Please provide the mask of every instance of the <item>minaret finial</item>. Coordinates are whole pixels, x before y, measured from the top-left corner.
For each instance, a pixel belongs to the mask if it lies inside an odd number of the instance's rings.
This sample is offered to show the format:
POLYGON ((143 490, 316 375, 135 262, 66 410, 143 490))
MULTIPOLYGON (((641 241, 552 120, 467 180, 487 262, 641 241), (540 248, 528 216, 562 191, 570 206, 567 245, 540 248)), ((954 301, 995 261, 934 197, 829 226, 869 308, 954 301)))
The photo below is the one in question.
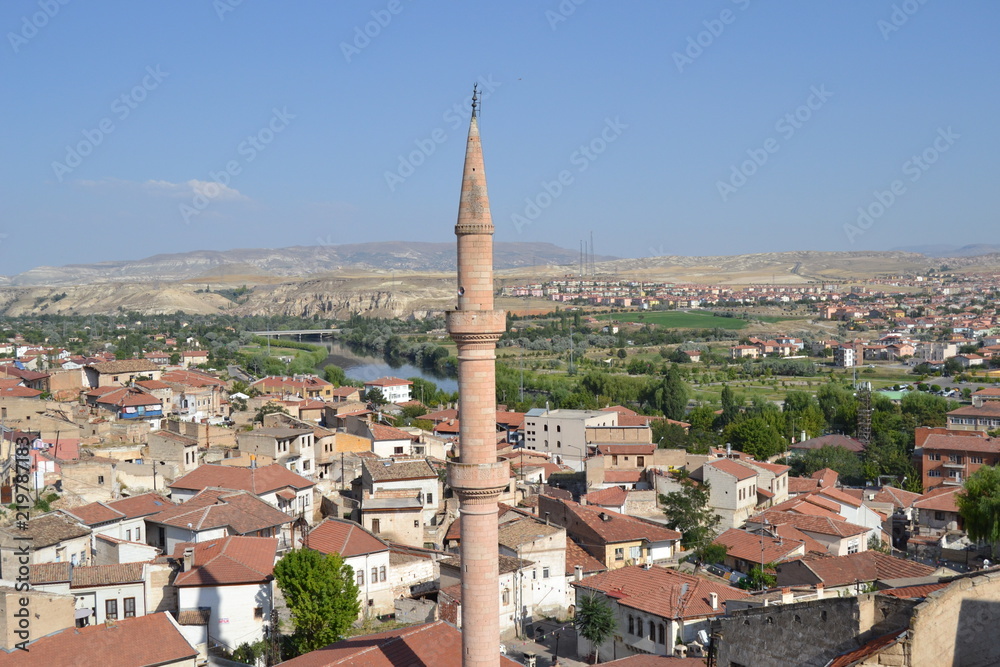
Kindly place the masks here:
POLYGON ((474 85, 472 98, 471 103, 471 114, 473 118, 477 118, 477 104, 478 98, 477 93, 478 83, 477 81, 474 85))

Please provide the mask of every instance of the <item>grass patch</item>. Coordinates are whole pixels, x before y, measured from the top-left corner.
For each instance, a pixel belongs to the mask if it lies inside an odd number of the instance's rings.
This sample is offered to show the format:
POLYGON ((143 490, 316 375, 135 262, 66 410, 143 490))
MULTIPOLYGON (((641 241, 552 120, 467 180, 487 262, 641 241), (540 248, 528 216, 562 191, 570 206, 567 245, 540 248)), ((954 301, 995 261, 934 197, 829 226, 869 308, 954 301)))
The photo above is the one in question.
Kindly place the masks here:
POLYGON ((623 312, 602 314, 599 318, 603 320, 616 320, 616 321, 654 324, 668 328, 688 328, 693 329, 716 328, 731 330, 739 330, 744 328, 748 325, 747 321, 739 318, 719 317, 707 312, 659 311, 649 311, 647 312, 623 312))

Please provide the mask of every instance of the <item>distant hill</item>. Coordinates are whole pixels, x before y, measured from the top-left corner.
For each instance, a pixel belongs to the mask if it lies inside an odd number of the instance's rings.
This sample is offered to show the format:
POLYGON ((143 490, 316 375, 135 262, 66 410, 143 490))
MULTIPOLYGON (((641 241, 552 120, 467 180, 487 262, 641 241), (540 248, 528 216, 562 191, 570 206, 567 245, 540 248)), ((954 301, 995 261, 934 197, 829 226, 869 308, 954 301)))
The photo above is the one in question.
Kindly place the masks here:
POLYGON ((924 254, 929 257, 941 258, 964 257, 976 257, 1000 253, 1000 244, 972 244, 959 247, 945 244, 923 245, 900 247, 892 249, 898 251, 924 254))
MULTIPOLYGON (((41 266, 2 280, 3 284, 12 286, 77 285, 105 282, 178 281, 229 276, 247 276, 300 277, 338 272, 365 271, 454 271, 456 263, 456 246, 454 242, 431 243, 425 242, 386 241, 357 244, 301 246, 272 249, 238 249, 223 251, 201 251, 155 255, 144 259, 68 265, 59 267, 41 266)), ((548 243, 499 243, 495 244, 495 268, 499 270, 538 265, 576 265, 579 258, 578 251, 565 249, 548 243)), ((609 261, 617 258, 601 255, 596 261, 609 261)))

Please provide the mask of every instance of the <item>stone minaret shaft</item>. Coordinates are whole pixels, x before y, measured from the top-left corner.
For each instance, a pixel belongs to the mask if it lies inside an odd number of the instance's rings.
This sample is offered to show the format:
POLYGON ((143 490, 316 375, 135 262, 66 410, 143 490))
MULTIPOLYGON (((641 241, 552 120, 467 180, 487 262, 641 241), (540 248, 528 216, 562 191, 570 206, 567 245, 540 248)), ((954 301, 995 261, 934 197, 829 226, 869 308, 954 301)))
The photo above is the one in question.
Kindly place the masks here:
POLYGON ((457 225, 458 305, 446 315, 448 332, 457 345, 459 366, 460 426, 460 462, 449 464, 449 482, 458 497, 461 519, 462 635, 463 667, 499 667, 498 506, 499 495, 509 482, 507 462, 498 462, 496 453, 495 352, 496 344, 505 329, 505 312, 493 309, 493 227, 489 205, 476 110, 476 95, 474 90, 472 115, 468 137, 457 225))

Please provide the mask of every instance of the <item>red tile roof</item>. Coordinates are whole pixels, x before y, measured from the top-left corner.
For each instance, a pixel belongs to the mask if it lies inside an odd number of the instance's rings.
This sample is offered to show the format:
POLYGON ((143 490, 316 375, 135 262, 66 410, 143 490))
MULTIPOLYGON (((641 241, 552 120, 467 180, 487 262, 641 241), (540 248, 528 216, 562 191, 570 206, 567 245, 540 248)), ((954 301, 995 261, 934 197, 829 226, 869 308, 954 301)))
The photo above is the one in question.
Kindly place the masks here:
POLYGON ((897 642, 899 638, 907 629, 904 628, 871 640, 860 647, 856 649, 840 655, 829 663, 827 667, 848 667, 856 665, 864 660, 864 659, 874 655, 883 649, 897 642))
MULTIPOLYGON (((191 570, 177 574, 174 585, 178 587, 201 586, 214 586, 265 582, 272 576, 278 540, 274 538, 228 536, 223 538, 195 544, 191 570)), ((183 559, 183 542, 175 552, 174 556, 183 559)))
POLYGON ((409 386, 414 383, 411 381, 389 376, 387 376, 363 383, 366 387, 371 386, 381 387, 392 386, 409 386))
MULTIPOLYGON (((375 634, 352 637, 281 663, 281 667, 416 667, 427 665, 438 667, 462 667, 461 632, 456 628, 443 620, 375 634)), ((500 656, 500 667, 518 667, 518 663, 504 656, 500 656)))
POLYGON ((788 561, 805 554, 805 546, 804 541, 790 540, 783 537, 779 539, 766 535, 759 535, 750 533, 744 530, 733 528, 725 531, 712 542, 727 547, 727 555, 750 562, 761 562, 763 549, 763 561, 767 563, 788 561))
MULTIPOLYGON (((566 506, 567 511, 575 515, 579 521, 580 532, 589 532, 596 538, 607 543, 647 540, 651 542, 677 540, 682 537, 679 532, 610 510, 597 507, 583 506, 571 501, 555 499, 566 506), (583 529, 584 525, 589 531, 583 529)), ((582 535, 581 540, 588 536, 582 535)))
POLYGON ((314 482, 291 471, 280 464, 274 463, 270 465, 257 468, 204 464, 168 485, 172 489, 199 490, 212 487, 247 491, 259 495, 286 488, 303 489, 314 487, 314 482))
POLYGON ((923 445, 924 452, 931 450, 938 451, 961 452, 994 453, 1000 452, 1000 439, 969 435, 944 434, 932 433, 925 438, 923 445))
POLYGON ((757 472, 733 460, 727 459, 708 460, 705 464, 706 465, 735 477, 739 480, 744 480, 757 476, 757 472))
POLYGON ((839 476, 837 472, 829 468, 824 468, 814 472, 811 476, 812 479, 816 480, 820 488, 825 488, 836 484, 839 476))
POLYGON ((625 503, 628 495, 627 491, 621 487, 617 486, 589 493, 583 496, 586 500, 588 505, 593 505, 615 507, 620 507, 625 503))
POLYGON ((618 604, 669 619, 693 618, 725 614, 724 601, 748 598, 751 594, 724 584, 716 583, 703 578, 656 566, 647 569, 637 566, 630 566, 594 575, 573 584, 579 588, 599 591, 614 599, 618 604), (711 608, 710 595, 713 591, 718 595, 718 604, 716 609, 711 608))
POLYGON ((147 516, 163 511, 165 508, 177 506, 174 502, 154 492, 150 492, 107 503, 109 507, 125 514, 128 519, 147 516))
POLYGON ((958 507, 956 501, 956 493, 963 490, 963 487, 954 486, 956 487, 941 487, 930 491, 922 495, 918 500, 913 503, 913 507, 924 510, 928 510, 950 512, 958 512, 958 507))
POLYGON ((305 546, 325 554, 337 553, 346 558, 385 551, 389 549, 388 545, 353 521, 332 518, 328 518, 309 532, 305 540, 305 546))
POLYGON ((906 560, 874 551, 867 551, 843 556, 812 557, 801 560, 827 587, 847 585, 857 582, 869 582, 878 580, 929 576, 934 572, 934 568, 915 561, 906 560))
POLYGON ((826 517, 799 514, 792 512, 768 510, 754 518, 754 523, 765 518, 773 524, 781 524, 790 523, 801 531, 838 537, 848 537, 862 534, 868 532, 868 528, 847 522, 826 517))
POLYGON ((275 508, 251 493, 244 491, 232 491, 220 489, 206 489, 182 504, 167 508, 158 514, 147 517, 147 521, 198 531, 223 527, 227 528, 239 535, 245 535, 279 526, 292 521, 291 517, 275 508))
POLYGON ((368 425, 368 428, 374 438, 375 441, 398 440, 414 440, 415 436, 403 430, 387 425, 373 423, 368 425))
POLYGON ((582 566, 582 574, 585 576, 599 572, 607 571, 607 567, 603 563, 592 556, 571 539, 567 539, 565 561, 566 576, 573 576, 577 565, 582 566))
POLYGON ((86 525, 90 526, 126 518, 125 514, 118 510, 114 509, 103 503, 99 502, 95 502, 68 509, 64 508, 61 510, 86 525))
POLYGON ((96 665, 103 667, 149 667, 194 659, 199 654, 184 638, 168 613, 163 612, 80 628, 68 628, 37 639, 28 645, 28 651, 13 650, 8 654, 0 653, 0 663, 6 667, 31 667, 75 664, 96 665), (68 662, 72 657, 81 658, 82 662, 68 662))

